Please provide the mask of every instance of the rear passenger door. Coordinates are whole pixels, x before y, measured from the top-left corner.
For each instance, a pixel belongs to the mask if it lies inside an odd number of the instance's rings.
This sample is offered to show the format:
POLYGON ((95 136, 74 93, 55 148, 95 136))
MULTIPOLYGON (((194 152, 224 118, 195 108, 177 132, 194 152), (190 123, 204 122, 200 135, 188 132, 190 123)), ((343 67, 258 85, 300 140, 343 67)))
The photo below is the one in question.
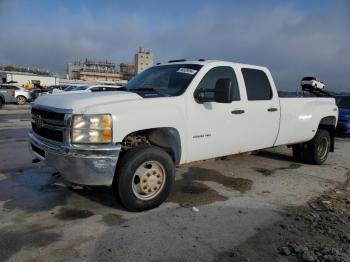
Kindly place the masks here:
POLYGON ((241 124, 245 127, 245 133, 242 139, 242 151, 249 151, 271 147, 275 144, 279 129, 280 113, 279 98, 275 87, 274 87, 272 78, 269 72, 262 69, 248 68, 241 68, 242 83, 245 87, 246 92, 246 96, 244 104, 244 117, 241 124))

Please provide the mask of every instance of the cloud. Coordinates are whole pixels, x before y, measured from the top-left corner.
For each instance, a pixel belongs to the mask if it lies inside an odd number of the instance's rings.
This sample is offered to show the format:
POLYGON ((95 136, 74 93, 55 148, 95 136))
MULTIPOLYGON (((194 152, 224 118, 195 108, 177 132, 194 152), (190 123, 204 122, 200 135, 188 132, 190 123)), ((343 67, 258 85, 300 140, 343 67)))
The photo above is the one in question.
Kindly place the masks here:
MULTIPOLYGON (((139 46, 143 46, 153 51, 157 61, 163 62, 173 58, 194 58, 220 59, 268 66, 276 79, 280 90, 295 90, 302 76, 311 74, 318 76, 334 90, 346 90, 350 63, 350 36, 348 26, 350 22, 350 4, 346 1, 337 1, 334 5, 304 6, 295 0, 288 4, 272 1, 256 4, 251 1, 223 1, 221 2, 210 2, 200 5, 198 1, 196 12, 186 12, 177 17, 175 9, 172 16, 167 9, 167 14, 162 16, 161 10, 154 8, 155 16, 148 12, 152 9, 123 12, 120 8, 97 15, 87 6, 79 7, 79 12, 74 12, 62 6, 53 13, 52 17, 44 16, 42 20, 37 17, 33 22, 20 20, 8 23, 1 29, 0 54, 0 63, 44 67, 60 73, 64 72, 66 63, 72 61, 76 56, 100 59, 108 59, 116 62, 133 61, 133 55, 139 46)), ((0 22, 8 21, 12 13, 1 15, 0 22)), ((8 9, 10 4, 5 0, 8 9)), ((0 12, 4 5, 0 5, 0 12)))

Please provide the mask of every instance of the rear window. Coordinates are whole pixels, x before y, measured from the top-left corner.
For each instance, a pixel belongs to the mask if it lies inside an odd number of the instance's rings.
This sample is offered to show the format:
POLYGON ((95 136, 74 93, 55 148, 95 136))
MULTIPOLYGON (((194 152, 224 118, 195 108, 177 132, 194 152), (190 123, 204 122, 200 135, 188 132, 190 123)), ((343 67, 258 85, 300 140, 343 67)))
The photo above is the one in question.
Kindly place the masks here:
POLYGON ((248 100, 254 101, 255 100, 271 100, 273 95, 269 80, 268 81, 267 75, 263 71, 255 69, 244 68, 241 70, 242 72, 246 88, 248 100))

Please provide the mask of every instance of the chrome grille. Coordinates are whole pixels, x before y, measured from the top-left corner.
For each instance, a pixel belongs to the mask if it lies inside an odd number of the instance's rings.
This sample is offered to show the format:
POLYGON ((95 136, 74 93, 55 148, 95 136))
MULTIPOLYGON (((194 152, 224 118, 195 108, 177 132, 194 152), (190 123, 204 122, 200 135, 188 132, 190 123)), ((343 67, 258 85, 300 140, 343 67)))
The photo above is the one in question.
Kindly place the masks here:
POLYGON ((52 141, 60 143, 66 143, 69 138, 69 110, 56 109, 47 107, 42 107, 38 108, 34 106, 31 110, 31 114, 32 130, 39 136, 52 141))
POLYGON ((36 108, 32 108, 31 110, 31 114, 34 115, 38 116, 40 115, 41 117, 51 121, 64 121, 65 115, 65 113, 54 112, 36 108))

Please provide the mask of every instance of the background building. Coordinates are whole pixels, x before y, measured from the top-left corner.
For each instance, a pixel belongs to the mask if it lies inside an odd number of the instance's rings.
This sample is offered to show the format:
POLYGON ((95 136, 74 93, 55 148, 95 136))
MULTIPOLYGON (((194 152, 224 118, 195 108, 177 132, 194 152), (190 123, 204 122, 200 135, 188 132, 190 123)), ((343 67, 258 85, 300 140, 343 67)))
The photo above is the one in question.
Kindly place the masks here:
POLYGON ((135 54, 135 70, 136 74, 137 74, 152 66, 153 66, 153 55, 150 51, 145 51, 145 49, 141 47, 140 48, 137 54, 135 54))
POLYGON ((4 71, 0 70, 0 83, 4 83, 12 81, 15 82, 19 85, 21 85, 28 88, 34 87, 34 85, 39 85, 45 87, 49 86, 50 85, 55 85, 59 83, 59 81, 58 77, 49 75, 42 75, 31 73, 26 72, 4 71))
POLYGON ((134 75, 135 77, 135 65, 130 63, 121 63, 120 66, 120 72, 122 75, 124 80, 130 80, 134 75))
POLYGON ((90 82, 95 83, 103 81, 110 82, 114 82, 119 83, 122 79, 122 75, 117 71, 115 63, 110 62, 106 60, 107 61, 97 61, 85 59, 83 62, 78 57, 75 62, 69 64, 67 69, 68 73, 68 79, 73 80, 82 80, 90 82))
POLYGON ((122 78, 122 75, 118 73, 105 73, 95 72, 85 71, 81 71, 80 74, 80 80, 81 80, 93 83, 111 82, 115 82, 117 83, 121 82, 122 78))

